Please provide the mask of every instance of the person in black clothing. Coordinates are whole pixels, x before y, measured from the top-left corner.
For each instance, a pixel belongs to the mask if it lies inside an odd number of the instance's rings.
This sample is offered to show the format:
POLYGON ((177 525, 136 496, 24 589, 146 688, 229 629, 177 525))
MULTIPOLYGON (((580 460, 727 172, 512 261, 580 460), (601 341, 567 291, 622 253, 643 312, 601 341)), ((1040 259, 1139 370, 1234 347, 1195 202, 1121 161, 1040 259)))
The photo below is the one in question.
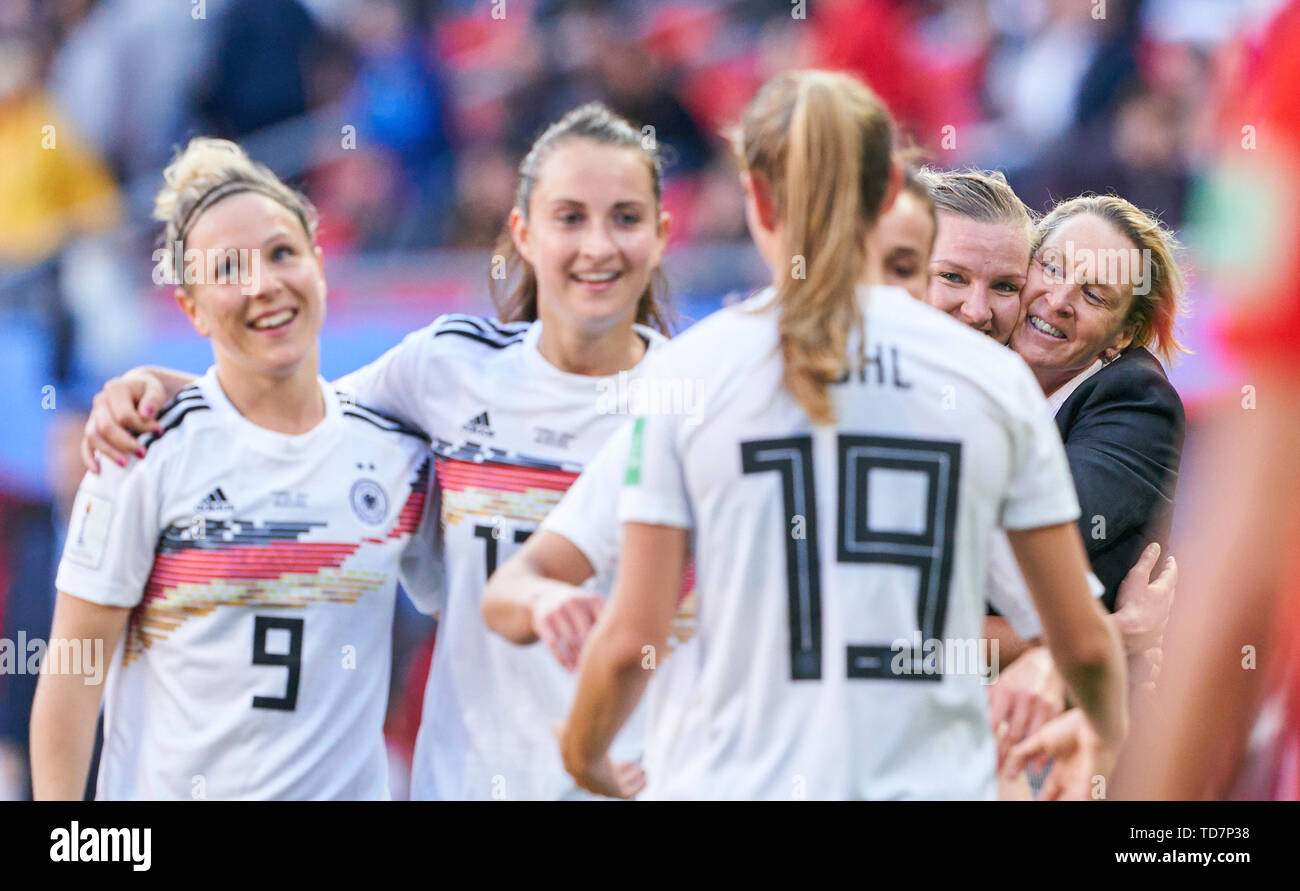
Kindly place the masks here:
POLYGON ((1094 572, 1106 587, 1105 604, 1114 611, 1120 583, 1151 541, 1167 547, 1185 425, 1182 403, 1150 347, 1168 361, 1181 347, 1174 334, 1174 323, 1181 310, 1183 278, 1174 259, 1175 239, 1159 222, 1120 197, 1109 195, 1074 198, 1059 204, 1042 220, 1022 300, 1025 312, 1009 343, 1026 361, 1042 386, 1063 436, 1082 510, 1080 524, 1094 572))
MULTIPOLYGON (((1082 196, 1059 203, 1040 223, 1021 299, 1022 315, 1008 344, 1025 359, 1041 385, 1062 436, 1081 508, 1080 525, 1092 570, 1105 589, 1103 599, 1124 642, 1129 662, 1131 701, 1144 702, 1161 661, 1163 636, 1177 576, 1177 565, 1167 556, 1156 579, 1150 578, 1160 555, 1167 553, 1185 426, 1184 410, 1156 355, 1168 362, 1181 348, 1173 329, 1182 310, 1183 278, 1174 257, 1177 241, 1160 222, 1120 197, 1082 196)), ((1061 683, 1043 649, 1038 646, 1020 654, 991 691, 991 716, 999 736, 999 758, 1005 782, 1014 783, 1029 752, 1043 752, 1052 739, 1055 753, 1062 756, 1090 742, 1075 709, 1036 729, 1065 705, 1061 683)), ((1078 784, 1060 776, 1048 780, 1055 793, 1078 784)), ((1002 794, 1018 797, 1009 786, 1002 794)))
POLYGON ((1155 541, 1167 553, 1184 430, 1184 413, 1181 401, 1155 357, 1147 349, 1140 348, 1124 353, 1082 382, 1058 409, 1055 419, 1065 443, 1082 510, 1081 523, 1093 572, 1106 588, 1104 603, 1114 612, 1120 583, 1148 544, 1155 541))

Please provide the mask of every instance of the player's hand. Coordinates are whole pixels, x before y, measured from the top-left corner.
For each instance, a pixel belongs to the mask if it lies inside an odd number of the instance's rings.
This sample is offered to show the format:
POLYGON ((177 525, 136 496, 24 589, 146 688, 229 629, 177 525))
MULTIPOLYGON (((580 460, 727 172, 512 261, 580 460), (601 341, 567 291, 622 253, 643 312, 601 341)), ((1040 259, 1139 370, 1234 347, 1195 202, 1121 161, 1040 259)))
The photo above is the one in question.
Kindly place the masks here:
MULTIPOLYGON (((646 784, 646 775, 638 762, 624 762, 614 763, 607 753, 597 763, 576 769, 566 761, 565 766, 579 787, 596 794, 613 798, 630 799, 640 792, 646 784)), ((564 732, 564 721, 558 721, 553 724, 553 731, 558 741, 562 743, 564 732)))
POLYGON ((154 374, 142 369, 135 369, 120 377, 110 379, 94 398, 91 411, 86 422, 81 448, 82 462, 91 473, 99 473, 100 467, 95 452, 99 452, 124 467, 129 456, 144 457, 144 451, 136 435, 162 431, 155 417, 166 401, 164 385, 154 374))
POLYGON ((1172 556, 1168 557, 1160 574, 1153 582, 1149 582, 1150 574, 1160 555, 1159 543, 1151 543, 1141 554, 1138 561, 1125 577, 1118 591, 1114 616, 1115 625, 1122 636, 1125 652, 1131 655, 1138 654, 1160 647, 1174 597, 1178 574, 1176 562, 1172 556))
POLYGON ((1155 701, 1156 684, 1160 671, 1163 655, 1162 648, 1156 647, 1137 653, 1129 654, 1127 661, 1130 714, 1136 714, 1154 705, 1155 701))
POLYGON ((574 587, 567 591, 549 592, 533 601, 531 607, 533 631, 540 640, 544 641, 560 664, 571 672, 576 669, 582 648, 604 604, 604 598, 587 593, 584 589, 574 587))
POLYGON ((1027 651, 1000 672, 997 681, 989 687, 990 722, 995 734, 998 764, 1002 764, 1011 748, 1064 711, 1065 682, 1054 666, 1046 648, 1039 646, 1027 651))
POLYGON ((1075 707, 1046 724, 1030 737, 1012 748, 1001 770, 1001 780, 1009 781, 1018 776, 1032 763, 1036 770, 1041 770, 1049 760, 1053 762, 1037 800, 1092 800, 1097 787, 1095 779, 1108 777, 1114 768, 1117 752, 1109 749, 1081 709, 1075 707))

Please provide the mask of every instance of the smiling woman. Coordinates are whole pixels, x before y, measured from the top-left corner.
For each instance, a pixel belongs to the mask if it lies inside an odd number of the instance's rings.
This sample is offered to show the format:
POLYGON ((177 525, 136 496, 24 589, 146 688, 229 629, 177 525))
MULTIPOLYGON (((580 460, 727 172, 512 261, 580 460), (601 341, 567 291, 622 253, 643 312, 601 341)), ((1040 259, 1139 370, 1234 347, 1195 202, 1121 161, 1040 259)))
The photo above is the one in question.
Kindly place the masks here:
POLYGON ((1020 315, 1020 295, 1033 242, 1034 230, 1031 214, 1000 172, 966 171, 942 171, 926 168, 919 172, 918 179, 926 187, 937 211, 939 227, 929 259, 929 278, 924 301, 1005 345, 1020 315))
POLYGON ((1082 509, 1081 526, 1094 572, 1106 588, 1105 603, 1113 610, 1121 581, 1149 542, 1159 542, 1167 551, 1184 431, 1183 405, 1152 350, 1168 362, 1182 348, 1173 329, 1183 307, 1184 279, 1175 259, 1176 239, 1158 220, 1116 195, 1079 197, 1060 203, 1039 223, 1036 248, 1022 296, 1024 315, 1009 344, 1029 364, 1045 394, 1065 443, 1082 509))
POLYGON ((491 285, 500 320, 533 322, 549 313, 568 315, 581 324, 589 316, 625 314, 631 307, 637 322, 667 334, 666 279, 658 265, 666 245, 669 220, 661 214, 661 171, 659 158, 630 123, 596 102, 575 108, 544 131, 521 163, 515 205, 499 242, 497 256, 505 258, 505 275, 492 274, 491 285), (622 293, 630 286, 643 286, 639 297, 622 293), (539 305, 539 290, 551 296, 544 306, 539 305), (643 196, 647 172, 651 189, 643 196))
POLYGON ((223 140, 198 139, 165 170, 166 185, 155 200, 154 217, 166 225, 159 267, 170 272, 176 301, 198 333, 212 342, 222 383, 233 404, 250 419, 280 433, 303 433, 322 419, 325 407, 316 391, 319 362, 318 338, 324 320, 326 291, 321 250, 313 244, 317 217, 310 204, 266 169, 252 163, 237 145, 223 140), (179 282, 173 275, 181 255, 195 258, 179 282), (284 383, 270 390, 276 397, 271 403, 262 376, 284 383))
POLYGON ((317 374, 326 289, 310 205, 230 141, 198 138, 167 168, 154 215, 166 223, 163 269, 174 270, 174 254, 194 252, 203 264, 176 284, 174 297, 199 333, 211 341, 216 364, 157 411, 141 408, 149 433, 134 448, 135 457, 87 474, 79 489, 59 571, 52 638, 102 641, 113 659, 104 685, 84 670, 43 672, 32 710, 33 789, 38 798, 80 798, 87 776, 103 688, 108 687, 97 797, 111 799, 380 799, 390 797, 383 728, 398 577, 424 612, 436 610, 441 583, 428 438, 421 431, 344 398, 317 374), (337 670, 339 653, 368 654, 337 670))
MULTIPOLYGON (((573 677, 540 648, 518 648, 489 634, 479 614, 484 587, 498 565, 524 544, 547 536, 536 528, 585 464, 625 419, 607 411, 600 395, 615 383, 634 382, 646 357, 667 342, 656 282, 671 222, 660 202, 659 161, 635 127, 599 103, 574 109, 543 132, 521 165, 518 198, 489 271, 498 318, 448 314, 410 335, 375 361, 338 382, 341 389, 376 409, 413 422, 432 437, 439 483, 447 596, 428 677, 412 768, 412 798, 547 799, 583 797, 559 762, 551 729, 572 697, 573 677)), ((285 328, 292 332, 314 322, 309 299, 293 304, 287 297, 315 293, 302 273, 305 243, 295 255, 271 256, 263 266, 261 292, 284 298, 257 302, 273 315, 228 313, 229 331, 206 313, 207 284, 196 290, 195 323, 212 324, 259 361, 284 356, 276 352, 298 335, 280 340, 244 324, 274 324, 286 305, 301 311, 285 328)), ((147 410, 160 393, 171 397, 189 377, 165 369, 136 369, 105 387, 85 445, 116 459, 119 448, 139 448, 134 436, 154 424, 147 410)), ((601 603, 599 584, 536 604, 517 604, 530 614, 587 622, 601 603)), ((631 727, 619 744, 629 762, 641 752, 641 734, 631 727)), ((287 204, 285 216, 266 211, 302 240, 304 227, 287 204)), ((249 233, 231 233, 233 245, 270 249, 276 242, 238 240, 249 233)), ((570 569, 586 561, 578 549, 569 547, 570 569)), ((234 302, 239 287, 220 292, 234 302)), ((237 199, 228 197, 209 214, 237 199)))
POLYGON ((1174 333, 1174 322, 1182 310, 1183 277, 1174 259, 1175 239, 1159 222, 1118 196, 1087 196, 1060 203, 1040 224, 1035 252, 1023 296, 1026 320, 1016 331, 1011 344, 1034 370, 1048 396, 1099 360, 1109 363, 1130 349, 1154 345, 1166 362, 1183 349, 1174 333))

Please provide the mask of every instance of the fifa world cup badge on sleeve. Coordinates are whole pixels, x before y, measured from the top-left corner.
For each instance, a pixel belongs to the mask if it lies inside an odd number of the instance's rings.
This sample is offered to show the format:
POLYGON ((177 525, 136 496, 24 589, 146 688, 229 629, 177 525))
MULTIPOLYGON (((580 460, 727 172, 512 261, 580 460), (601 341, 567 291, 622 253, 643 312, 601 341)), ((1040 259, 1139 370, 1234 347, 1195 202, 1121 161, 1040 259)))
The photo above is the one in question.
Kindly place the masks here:
POLYGON ((641 467, 645 419, 643 417, 635 419, 632 434, 631 444, 624 483, 628 485, 639 485, 641 480, 641 467))
POLYGON ((92 569, 97 569, 103 558, 108 536, 113 505, 106 499, 83 491, 78 493, 74 504, 73 513, 74 530, 70 534, 66 548, 67 557, 77 563, 92 569))

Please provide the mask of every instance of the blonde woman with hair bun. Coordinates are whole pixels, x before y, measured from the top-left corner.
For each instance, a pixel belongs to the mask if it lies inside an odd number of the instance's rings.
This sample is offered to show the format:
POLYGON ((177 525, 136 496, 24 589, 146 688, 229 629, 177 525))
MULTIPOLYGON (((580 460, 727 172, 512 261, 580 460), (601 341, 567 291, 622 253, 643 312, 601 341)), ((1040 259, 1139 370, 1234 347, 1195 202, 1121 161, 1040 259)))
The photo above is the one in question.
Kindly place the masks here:
MULTIPOLYGON (((632 124, 597 102, 572 109, 543 132, 520 163, 515 205, 507 218, 498 252, 503 268, 484 269, 495 317, 445 313, 339 383, 361 401, 414 423, 430 434, 440 483, 447 593, 426 687, 411 773, 411 795, 418 799, 589 799, 563 769, 551 729, 571 702, 574 678, 562 660, 576 658, 571 629, 590 627, 605 600, 609 578, 578 588, 593 572, 584 551, 565 542, 555 571, 571 585, 553 588, 545 599, 500 604, 523 640, 545 644, 520 648, 490 633, 481 614, 487 581, 510 556, 547 535, 544 522, 551 508, 625 418, 627 387, 640 375, 644 359, 665 344, 668 320, 660 265, 672 222, 662 206, 660 159, 632 124)), ((107 384, 87 425, 86 460, 93 463, 95 450, 111 457, 135 446, 135 435, 153 422, 139 411, 174 393, 189 377, 162 369, 137 369, 107 384)), ((642 735, 631 726, 617 747, 634 791, 642 735)))
POLYGON ((175 301, 213 350, 214 365, 162 406, 133 456, 86 475, 80 487, 56 581, 58 593, 51 639, 96 646, 40 677, 32 714, 33 789, 37 799, 78 799, 85 787, 103 693, 104 739, 95 797, 103 799, 382 799, 390 796, 383 726, 390 674, 391 632, 398 579, 426 613, 438 608, 441 583, 427 438, 421 431, 344 398, 319 376, 319 336, 325 313, 326 287, 311 205, 231 142, 199 137, 166 168, 154 215, 164 226, 160 270, 173 280, 175 301))

